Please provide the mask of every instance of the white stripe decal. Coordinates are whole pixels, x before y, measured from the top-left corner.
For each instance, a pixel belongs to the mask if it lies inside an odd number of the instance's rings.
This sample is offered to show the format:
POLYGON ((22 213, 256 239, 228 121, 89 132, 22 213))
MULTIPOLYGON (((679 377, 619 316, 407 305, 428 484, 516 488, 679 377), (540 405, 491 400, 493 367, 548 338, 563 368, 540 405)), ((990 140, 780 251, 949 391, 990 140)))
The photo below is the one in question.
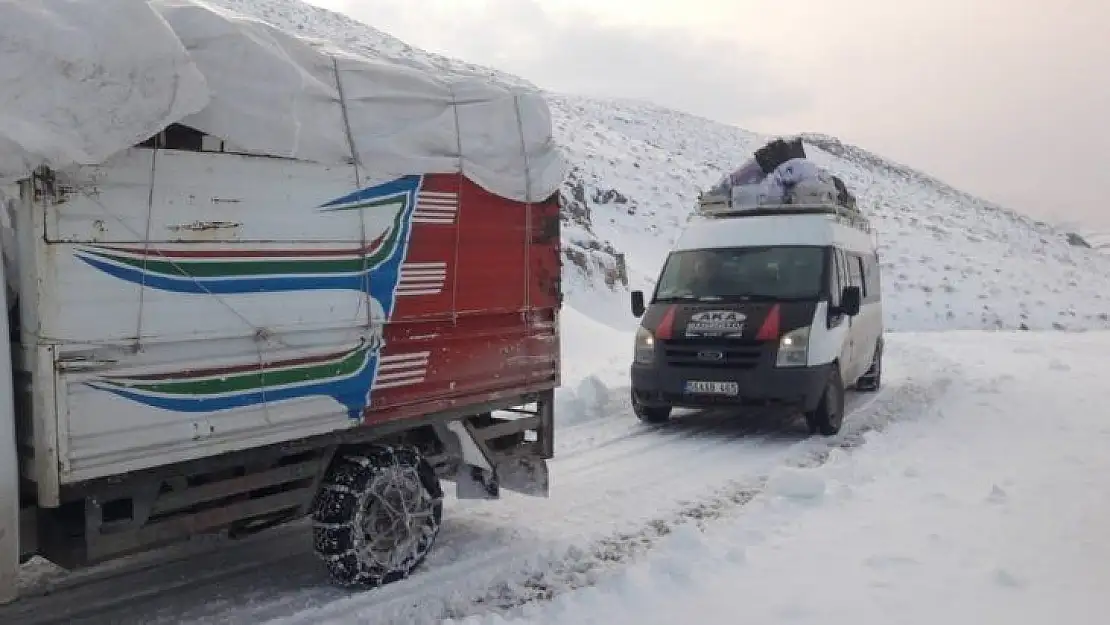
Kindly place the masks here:
POLYGON ((416 384, 423 382, 425 378, 422 374, 421 376, 397 380, 392 380, 379 383, 375 385, 375 389, 380 390, 394 388, 416 384))
POLYGON ((380 373, 377 378, 376 382, 380 384, 414 378, 424 378, 426 374, 426 369, 422 369, 389 373, 380 373))
POLYGON ((438 269, 416 269, 410 270, 402 269, 401 281, 406 281, 410 279, 419 279, 438 278, 443 279, 446 275, 446 268, 442 268, 438 269))
POLYGON ((456 220, 459 208, 458 194, 453 192, 421 191, 418 195, 416 209, 413 216, 413 223, 435 225, 453 225, 456 220))
POLYGON ((425 380, 429 363, 430 351, 417 352, 404 354, 383 355, 373 389, 388 389, 417 384, 425 380))
POLYGON ((430 355, 430 351, 424 351, 405 354, 387 355, 383 355, 381 359, 383 363, 404 362, 410 361, 425 362, 427 361, 430 355))
POLYGON ((400 278, 395 293, 400 296, 435 295, 443 291, 447 275, 447 262, 426 262, 424 263, 407 263, 401 266, 400 278))
POLYGON ((421 370, 427 366, 428 362, 425 358, 425 360, 408 363, 387 363, 383 362, 379 367, 379 371, 384 372, 402 372, 402 373, 414 370, 421 370))

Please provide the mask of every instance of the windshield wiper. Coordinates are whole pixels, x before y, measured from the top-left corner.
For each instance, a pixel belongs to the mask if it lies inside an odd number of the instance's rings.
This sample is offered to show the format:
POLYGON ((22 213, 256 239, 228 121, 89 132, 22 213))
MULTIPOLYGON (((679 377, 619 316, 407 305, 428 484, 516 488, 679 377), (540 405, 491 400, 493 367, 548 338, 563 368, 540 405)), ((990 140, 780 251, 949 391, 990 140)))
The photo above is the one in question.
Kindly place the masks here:
POLYGON ((660 302, 689 301, 718 301, 723 298, 718 296, 706 295, 707 296, 684 295, 675 295, 673 296, 658 297, 655 301, 660 302))
POLYGON ((730 295, 719 299, 739 300, 750 301, 748 300, 769 301, 801 301, 805 300, 816 299, 816 296, 780 295, 776 294, 754 293, 748 293, 737 295, 730 295))

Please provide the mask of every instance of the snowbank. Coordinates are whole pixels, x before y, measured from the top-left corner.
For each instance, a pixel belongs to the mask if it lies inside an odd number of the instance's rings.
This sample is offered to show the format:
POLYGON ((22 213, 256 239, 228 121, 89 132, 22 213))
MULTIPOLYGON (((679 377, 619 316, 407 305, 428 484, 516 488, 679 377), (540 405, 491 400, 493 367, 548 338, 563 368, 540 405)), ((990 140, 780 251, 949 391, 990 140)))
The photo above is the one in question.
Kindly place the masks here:
POLYGON ((548 105, 538 92, 501 86, 475 77, 439 76, 413 68, 366 59, 323 42, 300 38, 265 23, 193 0, 0 0, 0 40, 6 44, 0 49, 0 181, 18 179, 42 162, 55 167, 94 163, 151 136, 171 122, 181 122, 249 152, 335 164, 349 163, 354 155, 367 179, 382 179, 410 173, 461 173, 492 192, 519 201, 542 201, 558 190, 565 168, 552 137, 548 105))
POLYGON ((1104 537, 1110 502, 1105 477, 1110 470, 1110 426, 1106 423, 1103 361, 1110 346, 1110 333, 1082 335, 955 333, 914 338, 959 363, 960 382, 918 418, 865 436, 865 444, 849 453, 836 448, 819 468, 780 468, 771 475, 763 494, 744 507, 735 519, 698 531, 692 523, 675 531, 641 561, 601 580, 596 586, 564 594, 549 603, 529 606, 518 620, 492 616, 457 621, 462 623, 637 624, 827 623, 933 625, 940 623, 1102 623, 1110 606, 1110 542, 1104 537))
POLYGON ((613 389, 628 387, 628 367, 631 361, 633 332, 619 332, 566 305, 561 312, 560 322, 562 361, 562 385, 556 392, 556 417, 562 426, 604 417, 608 414, 623 414, 626 410, 623 400, 619 407, 610 406, 614 396, 613 389))

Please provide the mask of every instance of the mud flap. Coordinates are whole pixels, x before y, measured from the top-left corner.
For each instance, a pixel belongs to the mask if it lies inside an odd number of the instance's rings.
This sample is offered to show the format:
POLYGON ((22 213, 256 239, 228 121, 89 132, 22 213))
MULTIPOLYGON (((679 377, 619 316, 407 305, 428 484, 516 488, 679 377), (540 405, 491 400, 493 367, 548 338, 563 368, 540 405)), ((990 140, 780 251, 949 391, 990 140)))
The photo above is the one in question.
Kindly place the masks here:
POLYGON ((482 429, 462 421, 455 421, 445 425, 458 439, 461 462, 454 477, 457 499, 497 499, 502 488, 511 491, 532 496, 545 497, 549 496, 550 482, 548 468, 545 460, 540 453, 531 453, 531 444, 525 443, 504 451, 494 451, 486 442, 482 429))
POLYGON ((492 471, 471 465, 462 464, 455 478, 456 486, 456 495, 458 499, 499 499, 501 488, 530 496, 545 497, 549 496, 549 477, 546 461, 541 459, 513 458, 497 464, 492 471))

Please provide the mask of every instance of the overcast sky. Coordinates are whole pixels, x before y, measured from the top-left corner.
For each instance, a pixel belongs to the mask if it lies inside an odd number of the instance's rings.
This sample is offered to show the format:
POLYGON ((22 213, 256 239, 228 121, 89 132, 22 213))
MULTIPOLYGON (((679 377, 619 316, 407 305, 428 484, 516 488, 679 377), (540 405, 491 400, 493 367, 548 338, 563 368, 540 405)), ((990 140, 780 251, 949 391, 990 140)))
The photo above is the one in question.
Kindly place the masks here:
POLYGON ((812 131, 831 134, 940 177, 954 185, 1035 216, 1054 221, 1078 221, 1110 230, 1110 8, 1110 0, 695 0, 309 0, 315 4, 345 13, 422 48, 518 74, 547 89, 592 95, 640 98, 765 133, 812 131))

